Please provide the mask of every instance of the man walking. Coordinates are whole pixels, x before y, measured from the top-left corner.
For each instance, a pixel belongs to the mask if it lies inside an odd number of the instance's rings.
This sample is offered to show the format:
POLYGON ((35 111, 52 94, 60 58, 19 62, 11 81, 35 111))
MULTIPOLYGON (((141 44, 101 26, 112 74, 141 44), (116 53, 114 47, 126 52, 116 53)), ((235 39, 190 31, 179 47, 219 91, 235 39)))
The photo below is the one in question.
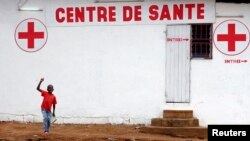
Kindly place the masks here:
POLYGON ((43 79, 42 77, 37 87, 37 89, 40 93, 41 91, 41 96, 43 96, 43 101, 41 105, 41 109, 43 117, 43 122, 44 136, 47 137, 49 133, 49 130, 51 122, 51 108, 53 104, 53 111, 52 116, 56 117, 55 116, 55 106, 57 103, 57 101, 55 95, 52 93, 54 89, 52 84, 51 86, 51 84, 47 86, 47 91, 40 89, 40 86, 43 81, 44 81, 44 77, 43 79))

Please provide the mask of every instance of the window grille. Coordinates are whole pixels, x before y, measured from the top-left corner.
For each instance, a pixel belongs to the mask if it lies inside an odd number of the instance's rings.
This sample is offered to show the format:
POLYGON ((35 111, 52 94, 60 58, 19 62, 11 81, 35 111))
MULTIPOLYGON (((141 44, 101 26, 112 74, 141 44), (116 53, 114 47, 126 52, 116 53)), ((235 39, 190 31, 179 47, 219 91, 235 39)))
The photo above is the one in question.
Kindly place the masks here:
POLYGON ((195 24, 191 26, 191 39, 192 37, 191 44, 191 58, 197 58, 212 59, 212 24, 195 24))

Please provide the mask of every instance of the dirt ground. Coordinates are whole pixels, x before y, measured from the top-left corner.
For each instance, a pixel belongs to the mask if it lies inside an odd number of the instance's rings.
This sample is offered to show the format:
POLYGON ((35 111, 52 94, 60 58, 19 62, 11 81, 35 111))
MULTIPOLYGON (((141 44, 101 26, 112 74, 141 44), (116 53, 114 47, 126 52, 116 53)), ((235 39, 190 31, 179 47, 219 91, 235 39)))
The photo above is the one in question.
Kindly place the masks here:
POLYGON ((0 141, 38 141, 42 140, 59 141, 205 141, 208 139, 186 138, 180 138, 163 135, 151 134, 139 133, 139 128, 144 125, 121 125, 99 124, 56 124, 52 125, 49 137, 45 138, 42 135, 42 123, 29 123, 7 122, 0 122, 0 141))

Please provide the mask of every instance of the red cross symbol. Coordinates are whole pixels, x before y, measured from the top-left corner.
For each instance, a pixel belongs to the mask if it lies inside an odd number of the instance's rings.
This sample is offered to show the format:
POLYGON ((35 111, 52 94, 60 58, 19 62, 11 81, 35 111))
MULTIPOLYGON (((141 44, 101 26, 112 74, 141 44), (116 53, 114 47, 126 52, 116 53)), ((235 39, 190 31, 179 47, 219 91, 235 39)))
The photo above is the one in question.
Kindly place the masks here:
POLYGON ((17 26, 15 32, 15 39, 16 43, 20 49, 26 52, 35 52, 43 48, 47 42, 48 34, 46 26, 40 20, 32 18, 28 18, 20 22, 17 26))
POLYGON ((238 20, 232 19, 228 19, 230 20, 221 21, 223 22, 218 23, 214 31, 213 38, 214 45, 217 50, 223 54, 229 56, 233 56, 238 55, 244 52, 248 47, 250 43, 250 32, 247 26, 242 22, 238 20))
POLYGON ((28 43, 28 48, 34 48, 34 45, 35 39, 43 39, 44 37, 44 32, 35 32, 34 29, 34 22, 28 22, 28 31, 26 32, 19 32, 18 35, 18 39, 27 39, 28 43))
POLYGON ((232 51, 231 52, 235 51, 235 47, 236 49, 235 45, 237 41, 246 41, 246 34, 236 34, 235 31, 235 24, 228 24, 228 34, 218 34, 217 37, 218 41, 227 41, 228 43, 228 51, 232 51))

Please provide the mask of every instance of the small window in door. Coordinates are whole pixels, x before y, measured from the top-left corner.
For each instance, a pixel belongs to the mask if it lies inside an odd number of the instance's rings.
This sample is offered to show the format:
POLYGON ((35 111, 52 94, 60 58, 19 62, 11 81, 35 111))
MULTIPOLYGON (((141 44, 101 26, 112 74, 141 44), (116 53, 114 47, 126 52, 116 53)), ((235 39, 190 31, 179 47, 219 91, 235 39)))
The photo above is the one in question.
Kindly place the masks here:
POLYGON ((212 59, 212 24, 193 24, 191 27, 191 58, 197 58, 212 59))

